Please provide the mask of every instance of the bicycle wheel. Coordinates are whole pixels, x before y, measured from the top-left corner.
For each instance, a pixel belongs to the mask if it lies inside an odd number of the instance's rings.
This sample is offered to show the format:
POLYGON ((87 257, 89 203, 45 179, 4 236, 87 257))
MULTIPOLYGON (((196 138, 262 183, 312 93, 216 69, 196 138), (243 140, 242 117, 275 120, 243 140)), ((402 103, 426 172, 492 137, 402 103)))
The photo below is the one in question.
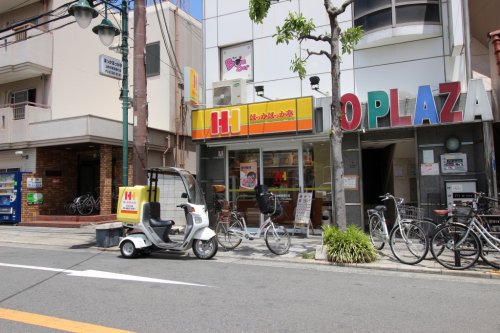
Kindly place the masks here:
POLYGON ((369 226, 370 238, 372 243, 377 250, 382 250, 385 244, 385 238, 384 231, 382 223, 384 223, 379 215, 375 214, 370 217, 369 222, 369 226))
MULTIPOLYGON (((417 220, 412 222, 422 228, 426 235, 428 244, 430 245, 432 237, 434 236, 438 227, 435 222, 429 219, 426 219, 422 220, 417 220)), ((428 251, 426 256, 425 259, 432 259, 433 257, 432 252, 428 251)))
MULTIPOLYGON (((489 244, 486 240, 482 239, 482 250, 480 254, 482 259, 484 260, 484 262, 497 269, 500 269, 500 251, 496 250, 494 246, 500 248, 500 241, 496 241, 492 239, 489 240, 495 245, 493 246, 489 244)), ((498 238, 498 235, 493 236, 498 238)))
POLYGON ((272 223, 265 230, 264 238, 267 246, 269 250, 273 253, 278 255, 282 255, 287 253, 290 247, 291 242, 290 240, 290 236, 285 227, 281 226, 276 226, 272 223))
POLYGON ((235 248, 240 244, 242 240, 235 232, 243 234, 243 227, 241 221, 235 218, 231 218, 229 223, 222 221, 218 221, 215 232, 216 232, 216 237, 218 242, 221 246, 227 250, 231 250, 235 248))
POLYGON ((449 269, 456 270, 461 270, 469 268, 475 264, 480 254, 481 245, 477 236, 465 226, 457 224, 448 224, 438 229, 433 237, 431 241, 431 251, 435 259, 443 266, 449 269))
POLYGON ((424 230, 417 225, 406 221, 399 226, 394 227, 391 232, 389 241, 391 250, 393 254, 400 262, 412 265, 418 263, 424 259, 428 251, 428 240, 424 230))
POLYGON ((72 202, 69 202, 64 205, 65 211, 67 215, 74 215, 76 213, 77 209, 75 204, 72 200, 72 202))
POLYGON ((80 215, 89 215, 92 213, 93 209, 93 205, 89 197, 86 198, 82 200, 78 200, 77 205, 77 209, 80 215))

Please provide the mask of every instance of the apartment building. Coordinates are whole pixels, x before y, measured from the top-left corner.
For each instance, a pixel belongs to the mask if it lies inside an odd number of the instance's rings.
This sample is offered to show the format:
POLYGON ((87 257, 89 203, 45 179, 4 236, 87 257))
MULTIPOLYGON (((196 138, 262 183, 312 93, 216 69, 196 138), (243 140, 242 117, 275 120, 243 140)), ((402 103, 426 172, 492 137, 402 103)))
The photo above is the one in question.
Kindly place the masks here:
MULTIPOLYGON (((22 221, 29 221, 40 215, 64 214, 64 203, 78 195, 93 192, 101 198, 100 215, 114 214, 113 197, 118 186, 122 184, 124 142, 128 147, 128 185, 134 185, 133 169, 138 167, 176 165, 195 171, 195 147, 190 140, 189 114, 182 106, 183 67, 190 67, 200 73, 202 68, 202 51, 201 23, 170 2, 166 2, 146 8, 146 60, 145 66, 147 85, 147 165, 135 166, 132 161, 135 117, 133 100, 125 116, 120 99, 122 81, 120 76, 99 69, 105 59, 116 61, 115 71, 122 72, 121 35, 116 37, 109 47, 103 45, 91 28, 101 22, 105 14, 105 7, 101 1, 89 1, 99 13, 88 28, 81 29, 67 10, 76 1, 56 0, 10 0, 0 2, 0 171, 18 171, 23 173, 22 221), (168 56, 166 42, 170 50, 174 48, 177 59, 168 56), (128 130, 128 139, 124 134, 124 129, 128 130)), ((134 19, 132 9, 129 13, 129 57, 129 97, 133 99, 133 73, 134 19)), ((119 11, 108 6, 108 17, 115 27, 122 27, 119 11)))
MULTIPOLYGON (((380 203, 379 195, 389 192, 421 208, 429 216, 436 207, 445 207, 454 201, 469 197, 474 190, 496 195, 495 143, 498 139, 498 44, 495 55, 492 40, 498 38, 499 23, 495 16, 499 9, 498 1, 428 0, 423 1, 389 0, 366 1, 356 0, 339 18, 340 28, 363 26, 364 33, 354 52, 342 56, 340 83, 344 112, 342 122, 347 223, 366 227, 366 209, 380 203)), ((225 184, 227 198, 236 201, 249 222, 255 225, 262 221, 255 204, 254 191, 243 186, 245 175, 250 170, 256 173, 258 180, 280 195, 285 209, 280 221, 291 226, 295 218, 298 192, 313 192, 311 215, 313 225, 317 227, 331 219, 331 166, 329 132, 331 127, 330 108, 331 81, 330 64, 326 57, 312 56, 307 61, 307 77, 303 80, 289 69, 295 54, 306 55, 306 49, 317 51, 329 45, 308 41, 277 45, 273 35, 289 12, 298 12, 315 21, 317 35, 330 31, 323 0, 272 1, 268 15, 260 25, 249 20, 248 1, 205 0, 203 25, 204 41, 204 73, 207 109, 193 111, 193 138, 199 145, 199 177, 205 184, 208 194, 212 184, 225 184)), ((339 5, 344 1, 334 0, 339 5)))

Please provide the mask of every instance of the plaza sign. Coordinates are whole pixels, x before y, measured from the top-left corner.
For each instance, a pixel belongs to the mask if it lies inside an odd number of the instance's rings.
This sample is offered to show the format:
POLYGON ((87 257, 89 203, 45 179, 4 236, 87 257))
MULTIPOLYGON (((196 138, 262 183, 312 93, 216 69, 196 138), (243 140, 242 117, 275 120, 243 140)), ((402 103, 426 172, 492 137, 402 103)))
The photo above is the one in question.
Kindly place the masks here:
MULTIPOLYGON (((460 82, 440 83, 439 88, 439 95, 446 98, 440 110, 438 110, 430 85, 419 86, 413 114, 400 115, 398 89, 391 89, 389 95, 384 91, 376 91, 368 92, 365 123, 369 129, 375 129, 380 127, 379 120, 389 116, 390 122, 390 127, 415 126, 426 124, 436 124, 470 122, 480 117, 482 121, 493 120, 491 105, 482 81, 483 80, 470 80, 464 110, 456 110, 456 106, 461 94, 460 82)), ((341 96, 342 108, 341 126, 344 131, 353 131, 359 129, 362 124, 362 110, 360 101, 356 95, 350 93, 341 96), (352 112, 347 112, 349 106, 352 112)))

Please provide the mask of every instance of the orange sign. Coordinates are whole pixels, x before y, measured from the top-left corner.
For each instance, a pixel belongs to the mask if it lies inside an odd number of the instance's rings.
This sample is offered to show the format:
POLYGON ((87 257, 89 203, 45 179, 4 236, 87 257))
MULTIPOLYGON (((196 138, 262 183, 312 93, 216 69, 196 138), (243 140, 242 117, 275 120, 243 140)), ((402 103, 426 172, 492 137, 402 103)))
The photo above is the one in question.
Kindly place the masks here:
POLYGON ((184 85, 184 96, 187 101, 193 106, 198 104, 199 98, 198 94, 199 88, 199 81, 198 74, 196 70, 190 67, 184 67, 184 74, 185 80, 184 85))
POLYGON ((241 105, 226 107, 192 111, 192 136, 193 140, 248 136, 280 133, 312 131, 312 97, 303 97, 305 98, 292 99, 241 105))

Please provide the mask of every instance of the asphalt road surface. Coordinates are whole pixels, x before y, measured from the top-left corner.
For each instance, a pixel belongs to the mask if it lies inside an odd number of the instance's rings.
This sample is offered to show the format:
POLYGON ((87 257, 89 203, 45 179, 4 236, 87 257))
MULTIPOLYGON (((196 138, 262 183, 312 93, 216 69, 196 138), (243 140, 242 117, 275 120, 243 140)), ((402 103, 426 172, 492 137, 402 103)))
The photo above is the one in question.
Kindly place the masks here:
POLYGON ((91 249, 50 249, 42 247, 16 247, 1 245, 0 252, 0 332, 145 332, 400 332, 500 332, 498 309, 500 294, 500 280, 483 279, 437 275, 402 273, 325 265, 313 265, 216 257, 212 260, 204 261, 191 256, 156 254, 136 259, 122 259, 118 252, 108 252, 91 249))

